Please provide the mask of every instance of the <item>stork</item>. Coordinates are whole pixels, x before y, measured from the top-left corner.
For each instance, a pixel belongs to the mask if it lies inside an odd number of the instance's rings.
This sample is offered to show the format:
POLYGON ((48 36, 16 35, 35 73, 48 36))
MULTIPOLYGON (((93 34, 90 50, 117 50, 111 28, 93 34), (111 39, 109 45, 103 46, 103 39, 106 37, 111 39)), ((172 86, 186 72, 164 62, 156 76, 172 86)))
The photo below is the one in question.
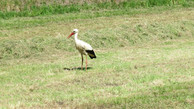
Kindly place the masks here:
POLYGON ((87 72, 87 56, 88 54, 91 59, 96 58, 96 56, 93 50, 93 49, 90 44, 87 43, 83 41, 78 39, 77 36, 78 38, 78 29, 74 29, 73 32, 66 38, 70 38, 73 34, 75 37, 74 36, 75 41, 75 45, 76 49, 80 52, 82 60, 81 68, 83 71, 83 55, 86 55, 86 64, 85 68, 87 72))

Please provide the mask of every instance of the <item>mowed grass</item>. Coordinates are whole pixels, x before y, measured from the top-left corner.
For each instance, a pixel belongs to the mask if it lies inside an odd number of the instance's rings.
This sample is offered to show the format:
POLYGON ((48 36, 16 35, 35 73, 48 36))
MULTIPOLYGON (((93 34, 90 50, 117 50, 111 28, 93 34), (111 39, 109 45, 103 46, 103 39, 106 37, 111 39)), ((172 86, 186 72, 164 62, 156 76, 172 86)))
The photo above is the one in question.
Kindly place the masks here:
POLYGON ((193 18, 193 8, 190 9, 182 9, 171 11, 164 11, 163 13, 147 14, 139 14, 135 16, 126 15, 114 17, 103 17, 91 19, 81 19, 69 21, 49 22, 45 25, 29 26, 25 28, 1 28, 0 32, 2 33, 1 42, 2 45, 6 45, 14 44, 7 47, 12 50, 7 51, 2 46, 0 50, 5 52, 1 55, 0 64, 0 107, 5 108, 84 108, 188 108, 192 109, 194 106, 194 56, 193 18), (81 57, 74 47, 73 39, 65 39, 74 28, 78 28, 80 31, 79 38, 88 42, 93 46, 98 59, 88 60, 88 71, 76 69, 81 66, 81 57), (31 45, 36 50, 31 51, 31 45))
POLYGON ((66 57, 65 55, 59 57, 54 60, 52 60, 40 63, 36 62, 31 62, 31 60, 26 60, 22 63, 15 61, 16 63, 12 65, 1 66, 1 106, 6 107, 21 107, 19 108, 34 107, 54 108, 58 107, 85 108, 87 107, 92 108, 113 108, 111 107, 119 108, 123 107, 132 108, 139 108, 143 107, 148 108, 193 108, 194 80, 194 68, 194 54, 193 50, 194 43, 191 41, 185 41, 175 40, 160 43, 160 45, 146 45, 137 47, 135 46, 122 48, 118 50, 113 49, 111 50, 96 50, 98 58, 94 60, 89 60, 89 68, 87 72, 78 69, 72 70, 66 70, 67 68, 72 69, 80 66, 80 57, 76 55, 66 57), (167 45, 166 43, 171 43, 167 45))

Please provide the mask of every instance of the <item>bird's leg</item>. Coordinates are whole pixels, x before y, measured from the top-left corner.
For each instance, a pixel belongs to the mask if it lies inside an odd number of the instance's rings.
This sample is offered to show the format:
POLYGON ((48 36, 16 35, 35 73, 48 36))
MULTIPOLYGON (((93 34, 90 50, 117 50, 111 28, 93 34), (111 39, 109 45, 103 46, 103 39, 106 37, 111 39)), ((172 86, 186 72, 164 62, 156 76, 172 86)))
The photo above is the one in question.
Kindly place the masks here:
POLYGON ((83 70, 83 55, 81 54, 82 59, 81 70, 83 70))
POLYGON ((86 68, 85 68, 87 72, 87 54, 86 56, 86 68))

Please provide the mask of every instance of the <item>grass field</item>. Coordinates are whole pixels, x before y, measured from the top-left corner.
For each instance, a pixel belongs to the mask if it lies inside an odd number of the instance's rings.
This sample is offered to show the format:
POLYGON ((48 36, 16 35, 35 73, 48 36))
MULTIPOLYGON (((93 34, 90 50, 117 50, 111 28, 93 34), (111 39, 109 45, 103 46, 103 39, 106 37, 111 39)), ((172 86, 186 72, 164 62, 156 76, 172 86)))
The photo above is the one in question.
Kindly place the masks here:
POLYGON ((193 0, 53 0, 5 0, 1 0, 0 3, 0 19, 9 19, 15 17, 32 17, 37 16, 54 15, 58 14, 75 13, 79 13, 85 11, 93 11, 91 12, 97 11, 101 11, 98 13, 92 13, 98 16, 102 11, 106 11, 111 9, 115 10, 110 13, 103 14, 106 15, 111 15, 127 13, 127 11, 132 10, 130 9, 148 8, 158 6, 165 6, 165 8, 177 6, 178 5, 184 7, 194 7, 194 3, 193 0))
POLYGON ((106 10, 88 13, 88 11, 77 13, 69 13, 58 15, 54 15, 31 17, 19 17, 7 19, 0 19, 0 98, 0 108, 101 108, 154 108, 185 108, 190 109, 194 108, 194 16, 194 7, 184 8, 179 7, 155 7, 147 9, 131 9, 126 12, 123 10, 106 10), (98 59, 88 60, 89 68, 87 72, 78 68, 81 66, 81 57, 74 47, 74 42, 73 38, 69 39, 66 38, 74 28, 78 28, 80 32, 78 37, 92 45, 98 59))

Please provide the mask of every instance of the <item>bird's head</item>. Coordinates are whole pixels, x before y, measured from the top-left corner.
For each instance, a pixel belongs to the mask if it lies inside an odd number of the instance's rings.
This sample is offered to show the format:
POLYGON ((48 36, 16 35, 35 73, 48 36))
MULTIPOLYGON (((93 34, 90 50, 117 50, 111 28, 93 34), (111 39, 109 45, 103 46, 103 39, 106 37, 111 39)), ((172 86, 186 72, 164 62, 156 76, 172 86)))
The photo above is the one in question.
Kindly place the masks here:
POLYGON ((73 32, 66 38, 69 38, 73 35, 77 33, 78 33, 78 29, 74 29, 73 32))

